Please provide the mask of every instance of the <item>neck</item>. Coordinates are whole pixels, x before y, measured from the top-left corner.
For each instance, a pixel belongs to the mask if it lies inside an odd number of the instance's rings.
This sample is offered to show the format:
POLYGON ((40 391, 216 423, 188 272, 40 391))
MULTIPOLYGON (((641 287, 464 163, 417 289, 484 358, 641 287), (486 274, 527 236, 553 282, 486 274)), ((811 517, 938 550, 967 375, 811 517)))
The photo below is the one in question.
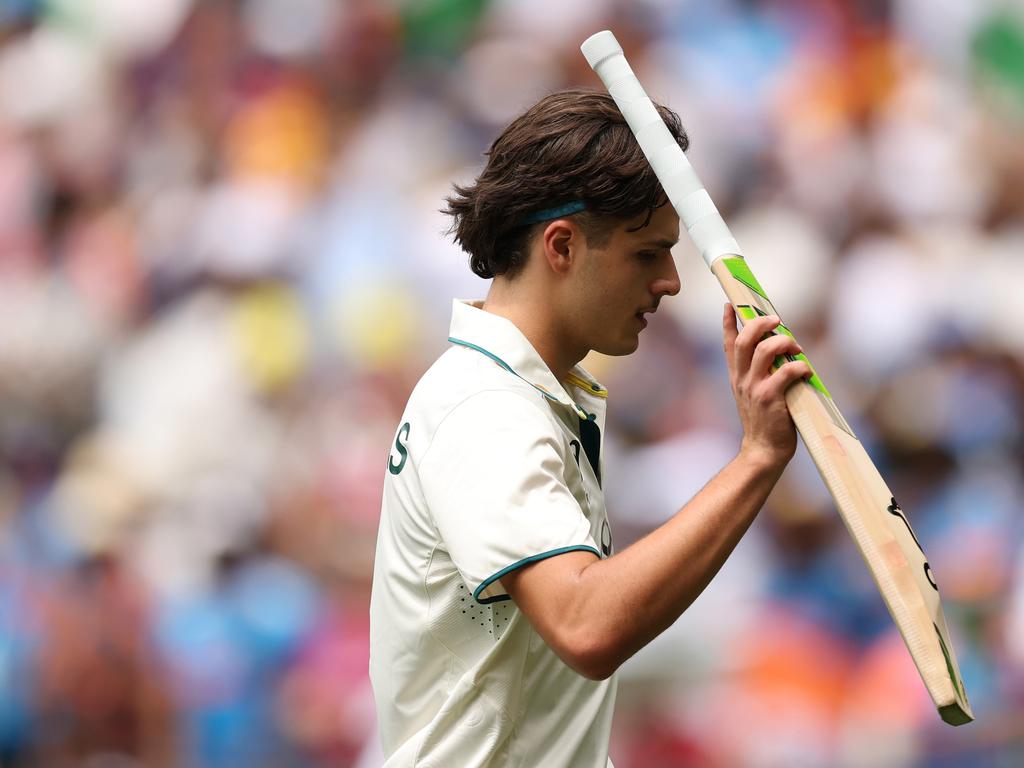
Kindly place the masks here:
POLYGON ((551 308, 558 306, 551 298, 515 281, 495 278, 484 303, 483 309, 511 321, 525 336, 560 383, 567 378, 569 372, 587 353, 587 349, 580 349, 565 338, 565 328, 551 308))

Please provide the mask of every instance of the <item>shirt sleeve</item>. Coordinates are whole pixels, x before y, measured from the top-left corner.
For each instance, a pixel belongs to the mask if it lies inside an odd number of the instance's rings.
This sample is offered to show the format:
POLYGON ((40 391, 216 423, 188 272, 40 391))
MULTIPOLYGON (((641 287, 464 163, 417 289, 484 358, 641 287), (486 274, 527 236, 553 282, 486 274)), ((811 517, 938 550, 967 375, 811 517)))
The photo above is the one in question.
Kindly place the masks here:
POLYGON ((564 469, 569 450, 558 427, 549 416, 523 395, 508 391, 480 392, 457 406, 439 426, 418 470, 427 506, 454 563, 481 604, 509 598, 500 581, 504 574, 527 564, 570 551, 583 550, 599 555, 588 518, 564 481, 564 469))

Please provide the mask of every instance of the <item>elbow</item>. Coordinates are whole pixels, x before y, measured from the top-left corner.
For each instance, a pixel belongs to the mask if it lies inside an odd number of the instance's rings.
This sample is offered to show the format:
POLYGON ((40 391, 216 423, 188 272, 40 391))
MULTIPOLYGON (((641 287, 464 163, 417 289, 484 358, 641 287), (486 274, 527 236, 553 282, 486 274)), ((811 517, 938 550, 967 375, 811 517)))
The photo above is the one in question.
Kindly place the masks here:
POLYGON ((560 654, 564 662, 581 676, 594 681, 604 681, 613 675, 626 658, 619 651, 614 642, 589 637, 580 639, 568 646, 564 653, 560 654))
POLYGON ((606 680, 611 677, 618 668, 619 664, 601 663, 590 663, 586 664, 582 664, 574 668, 577 673, 586 678, 593 681, 601 681, 606 680))

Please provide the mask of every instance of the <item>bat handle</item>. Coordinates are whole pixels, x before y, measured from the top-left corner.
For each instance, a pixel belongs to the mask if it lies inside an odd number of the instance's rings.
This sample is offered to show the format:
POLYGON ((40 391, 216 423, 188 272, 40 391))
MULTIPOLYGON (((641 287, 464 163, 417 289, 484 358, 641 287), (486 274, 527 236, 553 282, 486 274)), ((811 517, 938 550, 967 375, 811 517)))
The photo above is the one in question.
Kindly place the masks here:
POLYGON ((742 256, 742 252, 695 171, 632 70, 612 32, 605 30, 589 37, 581 46, 581 50, 619 108, 677 213, 709 268, 719 258, 727 255, 742 256))

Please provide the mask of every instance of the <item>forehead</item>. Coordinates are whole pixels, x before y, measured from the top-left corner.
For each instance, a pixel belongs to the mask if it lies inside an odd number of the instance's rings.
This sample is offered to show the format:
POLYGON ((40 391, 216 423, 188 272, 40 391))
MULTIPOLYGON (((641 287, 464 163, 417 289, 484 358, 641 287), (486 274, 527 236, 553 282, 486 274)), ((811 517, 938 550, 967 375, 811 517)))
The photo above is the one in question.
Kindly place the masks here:
POLYGON ((680 230, 680 221, 678 215, 670 203, 666 203, 655 210, 648 219, 648 213, 644 212, 617 227, 616 235, 625 239, 632 243, 641 243, 651 246, 669 248, 676 244, 679 238, 680 230))

